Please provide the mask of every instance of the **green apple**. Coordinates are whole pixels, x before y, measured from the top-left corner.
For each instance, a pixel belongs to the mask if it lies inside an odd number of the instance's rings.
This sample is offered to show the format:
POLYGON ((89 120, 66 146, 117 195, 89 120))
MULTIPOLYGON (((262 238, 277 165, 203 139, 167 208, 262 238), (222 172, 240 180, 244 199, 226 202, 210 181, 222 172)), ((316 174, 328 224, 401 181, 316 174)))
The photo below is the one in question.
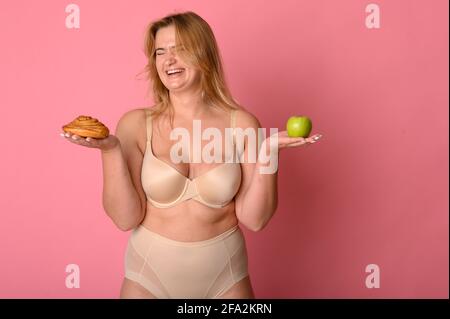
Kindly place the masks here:
POLYGON ((287 131, 289 137, 304 137, 304 138, 308 137, 312 129, 312 123, 310 119, 308 117, 304 116, 291 116, 288 120, 286 126, 287 131))

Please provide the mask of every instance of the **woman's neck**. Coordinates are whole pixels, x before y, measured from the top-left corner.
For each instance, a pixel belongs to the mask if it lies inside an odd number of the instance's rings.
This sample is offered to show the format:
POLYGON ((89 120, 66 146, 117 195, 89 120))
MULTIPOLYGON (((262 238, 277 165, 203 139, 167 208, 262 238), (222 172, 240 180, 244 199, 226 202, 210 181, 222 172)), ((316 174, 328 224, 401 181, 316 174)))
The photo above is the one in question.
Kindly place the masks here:
POLYGON ((187 118, 197 118, 208 110, 208 106, 203 101, 202 93, 198 92, 194 94, 190 93, 174 93, 170 92, 170 101, 174 109, 176 117, 187 118))

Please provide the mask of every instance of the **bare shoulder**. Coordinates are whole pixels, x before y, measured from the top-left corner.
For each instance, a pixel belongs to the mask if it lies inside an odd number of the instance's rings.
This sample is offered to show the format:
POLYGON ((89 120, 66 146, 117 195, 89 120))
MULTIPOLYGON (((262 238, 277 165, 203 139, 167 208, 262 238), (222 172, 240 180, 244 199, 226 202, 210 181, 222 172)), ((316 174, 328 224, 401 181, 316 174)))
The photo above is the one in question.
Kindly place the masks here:
POLYGON ((253 114, 241 106, 237 111, 236 116, 236 127, 239 127, 243 129, 249 128, 257 128, 261 127, 261 125, 257 117, 253 114))
POLYGON ((136 108, 128 111, 124 113, 118 121, 115 134, 119 139, 123 143, 137 143, 140 149, 142 148, 142 138, 145 144, 146 133, 146 117, 145 108, 136 108))
POLYGON ((123 114, 119 120, 117 125, 117 129, 124 129, 129 130, 136 129, 137 125, 145 123, 145 108, 137 108, 128 111, 123 114))

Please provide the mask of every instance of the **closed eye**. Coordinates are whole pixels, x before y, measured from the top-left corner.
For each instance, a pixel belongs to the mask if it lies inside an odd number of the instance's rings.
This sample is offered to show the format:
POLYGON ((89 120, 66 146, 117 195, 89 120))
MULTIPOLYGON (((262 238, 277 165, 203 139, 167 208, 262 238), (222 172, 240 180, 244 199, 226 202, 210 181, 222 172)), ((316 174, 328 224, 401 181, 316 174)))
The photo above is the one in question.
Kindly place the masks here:
MULTIPOLYGON (((173 46, 169 48, 175 52, 183 51, 185 50, 184 46, 180 45, 176 46, 173 46)), ((163 48, 157 48, 155 51, 155 55, 163 55, 165 53, 165 49, 163 48)))

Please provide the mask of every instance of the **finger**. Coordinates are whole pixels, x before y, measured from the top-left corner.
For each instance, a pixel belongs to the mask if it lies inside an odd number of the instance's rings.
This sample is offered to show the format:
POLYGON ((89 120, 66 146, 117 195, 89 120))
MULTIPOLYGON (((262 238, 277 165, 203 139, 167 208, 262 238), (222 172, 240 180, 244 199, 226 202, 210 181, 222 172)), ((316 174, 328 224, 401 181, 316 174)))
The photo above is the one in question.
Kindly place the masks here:
POLYGON ((99 147, 91 142, 96 139, 90 138, 86 138, 73 134, 62 132, 64 133, 60 133, 60 136, 64 138, 70 142, 81 146, 90 147, 99 147))
POLYGON ((77 141, 84 142, 88 142, 88 138, 90 139, 89 141, 91 141, 91 138, 88 137, 87 138, 85 137, 74 134, 72 135, 72 139, 77 141))
POLYGON ((320 140, 321 136, 322 135, 316 135, 305 139, 306 142, 312 144, 320 140))
POLYGON ((60 132, 60 136, 66 140, 68 140, 70 142, 74 143, 78 142, 76 140, 72 138, 72 134, 65 132, 61 133, 60 132))
POLYGON ((98 147, 101 145, 102 139, 95 138, 91 137, 86 137, 84 140, 84 141, 87 146, 99 148, 98 147))
POLYGON ((86 144, 86 146, 94 147, 98 147, 99 145, 99 143, 96 138, 88 137, 84 140, 86 144))
POLYGON ((287 144, 303 143, 306 142, 306 139, 302 137, 298 137, 296 138, 289 138, 289 141, 288 139, 287 144))
POLYGON ((305 144, 305 142, 296 142, 298 143, 293 143, 287 144, 283 147, 293 147, 300 146, 305 144))
POLYGON ((310 144, 312 144, 312 143, 305 140, 303 141, 301 141, 294 143, 289 144, 288 147, 294 147, 306 145, 306 146, 310 144))
POLYGON ((317 134, 315 135, 310 137, 304 138, 305 137, 290 138, 290 142, 298 142, 302 140, 303 140, 307 142, 317 141, 323 136, 319 134, 317 134))
POLYGON ((79 140, 83 138, 75 134, 74 134, 70 137, 74 140, 79 140))
POLYGON ((321 134, 316 134, 312 136, 307 138, 299 137, 287 137, 279 138, 280 148, 289 147, 297 147, 297 146, 313 144, 320 140, 322 136, 321 134))
POLYGON ((90 143, 86 142, 86 138, 83 137, 75 134, 73 134, 69 140, 74 143, 80 145, 84 146, 88 146, 89 144, 90 143))
POLYGON ((281 143, 279 146, 279 148, 281 148, 295 146, 301 145, 306 143, 306 141, 302 140, 301 141, 293 142, 281 143))

